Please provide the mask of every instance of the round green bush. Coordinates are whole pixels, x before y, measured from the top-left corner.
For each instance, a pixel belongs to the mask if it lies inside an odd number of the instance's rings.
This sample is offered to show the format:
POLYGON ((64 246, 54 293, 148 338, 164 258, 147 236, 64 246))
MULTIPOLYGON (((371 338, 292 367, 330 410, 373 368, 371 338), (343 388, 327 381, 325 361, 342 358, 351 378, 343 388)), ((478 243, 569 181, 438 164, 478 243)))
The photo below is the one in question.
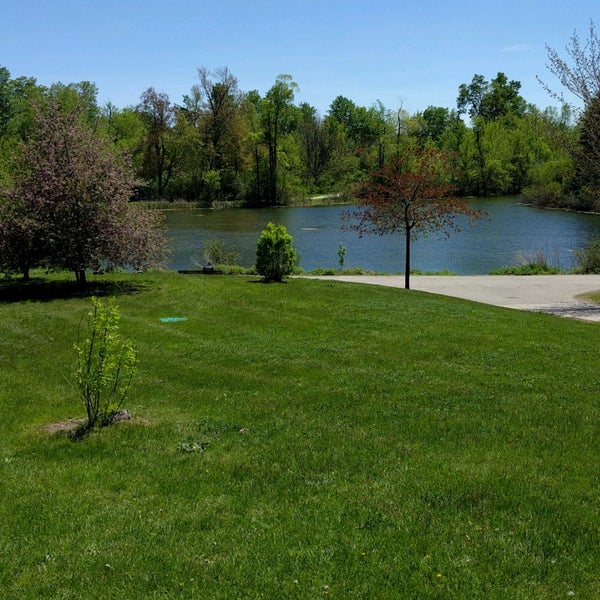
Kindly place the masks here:
POLYGON ((277 226, 272 223, 268 223, 257 243, 257 254, 256 267, 257 273, 263 277, 265 281, 269 282, 274 281, 282 281, 284 277, 293 273, 297 266, 298 261, 296 251, 293 247, 293 239, 284 226, 277 226))

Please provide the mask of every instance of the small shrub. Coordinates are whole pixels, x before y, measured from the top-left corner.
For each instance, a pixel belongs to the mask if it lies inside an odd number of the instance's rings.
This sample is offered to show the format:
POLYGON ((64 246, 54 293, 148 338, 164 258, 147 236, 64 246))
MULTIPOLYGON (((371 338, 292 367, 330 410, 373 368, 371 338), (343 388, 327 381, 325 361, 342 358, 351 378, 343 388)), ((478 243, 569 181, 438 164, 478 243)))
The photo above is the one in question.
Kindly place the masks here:
POLYGON ((257 273, 263 277, 266 282, 281 281, 287 276, 295 272, 298 262, 296 251, 293 247, 293 239, 284 226, 277 226, 272 223, 268 223, 266 229, 262 231, 261 236, 257 243, 257 254, 256 267, 257 273))
POLYGON ((577 271, 586 274, 596 274, 600 273, 600 238, 596 238, 585 247, 575 251, 575 257, 578 264, 577 271))
POLYGON ((311 275, 320 276, 329 276, 338 275, 340 274, 339 270, 338 270, 334 268, 315 268, 317 269, 313 269, 310 273, 311 275))
POLYGON ((79 334, 75 348, 77 359, 75 375, 78 392, 86 407, 87 422, 83 429, 88 430, 98 425, 109 425, 119 411, 127 393, 136 370, 136 353, 131 342, 123 341, 118 334, 120 316, 114 300, 110 300, 106 305, 99 298, 92 297, 93 308, 87 315, 88 336, 81 342, 79 334))
POLYGON ((342 271, 344 266, 346 251, 346 250, 345 246, 341 243, 340 242, 337 252, 339 264, 340 271, 342 271))
POLYGON ((490 275, 539 275, 556 274, 565 273, 559 264, 559 250, 555 249, 552 253, 546 249, 539 249, 531 252, 518 252, 516 258, 516 266, 506 266, 492 271, 490 275))
POLYGON ((244 267, 240 265, 226 264, 216 264, 215 267, 216 272, 225 275, 255 275, 256 271, 254 267, 250 268, 244 267))
POLYGON ((214 239, 205 241, 202 250, 202 254, 205 264, 210 263, 213 265, 235 265, 239 259, 239 253, 226 247, 225 243, 220 239, 214 239))

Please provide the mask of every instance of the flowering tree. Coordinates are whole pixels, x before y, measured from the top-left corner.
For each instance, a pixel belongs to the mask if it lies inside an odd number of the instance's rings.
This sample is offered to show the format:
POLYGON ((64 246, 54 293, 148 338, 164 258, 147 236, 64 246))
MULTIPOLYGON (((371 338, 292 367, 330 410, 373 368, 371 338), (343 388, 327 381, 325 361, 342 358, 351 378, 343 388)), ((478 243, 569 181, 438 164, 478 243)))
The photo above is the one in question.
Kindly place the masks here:
POLYGON ((26 275, 29 269, 42 264, 48 267, 73 271, 81 287, 86 284, 86 270, 127 266, 138 269, 159 266, 165 258, 166 243, 159 228, 158 214, 144 211, 129 203, 135 184, 125 162, 85 123, 79 108, 65 110, 52 100, 36 109, 32 133, 22 147, 13 187, 8 193, 0 211, 0 249, 4 258, 3 269, 21 272, 26 275))
POLYGON ((470 222, 482 216, 480 212, 469 208, 468 202, 453 196, 452 175, 447 154, 437 149, 428 149, 417 153, 401 155, 378 171, 372 172, 359 191, 358 210, 344 212, 341 217, 350 223, 347 228, 357 232, 361 237, 366 234, 392 234, 401 230, 405 237, 405 289, 410 288, 411 244, 414 239, 438 231, 446 236, 461 230, 455 219, 460 215, 466 216, 470 222))

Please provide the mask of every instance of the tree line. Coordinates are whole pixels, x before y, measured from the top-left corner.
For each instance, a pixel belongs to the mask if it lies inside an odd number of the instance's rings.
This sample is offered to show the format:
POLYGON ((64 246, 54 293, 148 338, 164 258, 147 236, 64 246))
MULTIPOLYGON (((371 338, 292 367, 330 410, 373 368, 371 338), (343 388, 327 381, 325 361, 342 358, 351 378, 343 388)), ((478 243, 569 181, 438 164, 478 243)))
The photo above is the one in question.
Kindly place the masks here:
POLYGON ((485 196, 524 193, 531 201, 548 205, 562 205, 590 209, 600 206, 596 189, 600 178, 590 148, 598 149, 600 98, 594 96, 578 118, 569 107, 538 109, 520 95, 520 83, 499 72, 491 81, 478 74, 458 87, 456 108, 431 106, 411 116, 401 109, 388 109, 380 103, 365 108, 342 96, 335 97, 324 116, 307 103, 294 103, 298 87, 290 75, 281 75, 263 96, 256 91, 242 92, 229 69, 198 69, 198 82, 179 104, 152 87, 142 92, 138 105, 119 109, 111 104, 98 106, 96 85, 89 82, 58 84, 45 88, 29 77, 12 78, 6 68, 0 68, 0 183, 9 184, 19 144, 32 134, 34 107, 44 102, 55 101, 64 113, 78 109, 90 130, 116 151, 128 154, 136 178, 135 199, 191 200, 210 205, 237 203, 249 206, 278 205, 313 194, 344 193, 369 172, 380 168, 392 158, 432 148, 447 151, 457 167, 456 187, 462 196, 485 196))
POLYGON ((6 187, 13 177, 19 145, 32 134, 34 107, 53 101, 65 112, 78 109, 88 127, 117 153, 127 153, 136 178, 135 199, 188 200, 210 205, 234 203, 250 206, 279 205, 314 194, 345 193, 373 171, 401 155, 436 149, 449 153, 458 174, 454 184, 461 196, 486 196, 523 193, 527 199, 538 204, 598 210, 600 115, 598 39, 592 22, 586 45, 575 34, 568 49, 573 67, 549 47, 550 71, 585 103, 582 111, 575 111, 558 95, 554 94, 562 107, 539 109, 520 95, 521 84, 500 72, 489 80, 477 73, 471 81, 458 85, 455 108, 432 106, 411 115, 401 108, 389 108, 378 102, 369 107, 359 106, 344 96, 335 97, 324 116, 308 103, 295 103, 298 86, 290 75, 279 75, 264 96, 257 91, 242 91, 229 68, 198 69, 196 82, 179 102, 152 87, 141 92, 138 105, 120 108, 109 103, 99 107, 97 86, 89 81, 41 87, 32 76, 12 78, 8 70, 0 66, 0 186, 6 187))

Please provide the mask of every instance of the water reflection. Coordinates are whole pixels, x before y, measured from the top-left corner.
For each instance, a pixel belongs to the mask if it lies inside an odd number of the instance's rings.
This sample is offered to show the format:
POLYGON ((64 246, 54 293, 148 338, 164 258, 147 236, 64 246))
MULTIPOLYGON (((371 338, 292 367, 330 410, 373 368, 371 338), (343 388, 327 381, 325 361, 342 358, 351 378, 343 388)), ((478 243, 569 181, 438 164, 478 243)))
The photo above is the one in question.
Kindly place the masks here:
MULTIPOLYGON (((285 226, 294 239, 294 244, 300 256, 300 266, 306 270, 338 267, 337 252, 340 242, 346 247, 345 266, 393 273, 402 271, 404 263, 403 234, 359 237, 353 232, 342 230, 341 213, 349 207, 328 206, 263 209, 204 210, 200 209, 166 211, 168 232, 173 248, 170 269, 186 269, 202 262, 201 251, 205 241, 219 239, 240 254, 240 263, 246 266, 254 265, 256 242, 261 232, 269 221, 285 226)), ((600 232, 600 215, 593 215, 541 209, 520 205, 515 198, 474 201, 471 206, 488 211, 490 219, 477 221, 474 227, 464 226, 462 232, 443 240, 436 235, 415 241, 412 252, 412 268, 427 271, 449 270, 461 274, 485 274, 496 268, 514 264, 542 252, 551 263, 567 269, 573 265, 573 250, 584 245, 600 232)))

